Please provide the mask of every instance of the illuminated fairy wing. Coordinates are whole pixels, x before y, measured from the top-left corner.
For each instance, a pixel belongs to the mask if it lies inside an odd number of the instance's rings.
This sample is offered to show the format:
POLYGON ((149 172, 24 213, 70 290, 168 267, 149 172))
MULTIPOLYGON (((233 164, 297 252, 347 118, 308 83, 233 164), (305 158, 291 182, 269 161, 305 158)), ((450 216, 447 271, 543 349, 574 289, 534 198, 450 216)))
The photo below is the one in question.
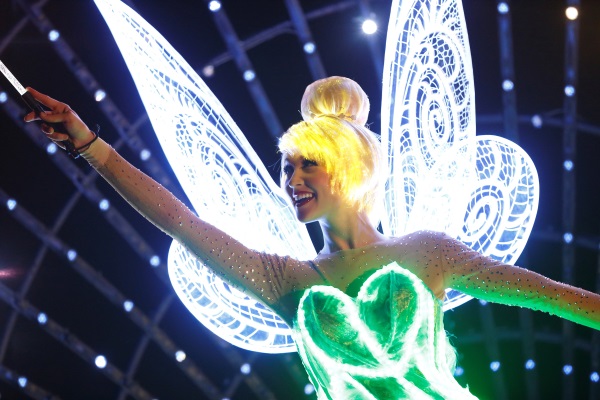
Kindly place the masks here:
POLYGON ((461 4, 457 1, 416 0, 399 2, 394 0, 388 30, 384 70, 382 106, 382 143, 387 153, 388 177, 385 196, 388 219, 383 221, 385 233, 396 236, 419 229, 433 229, 450 233, 458 230, 461 222, 459 217, 452 218, 457 204, 465 204, 464 191, 451 189, 463 187, 470 181, 473 151, 472 139, 475 135, 475 111, 472 66, 461 4))
MULTIPOLYGON (((445 232, 484 254, 507 263, 514 263, 528 239, 537 210, 538 184, 535 167, 525 152, 513 143, 498 137, 475 137, 475 105, 471 58, 462 6, 460 0, 394 0, 388 30, 384 71, 382 109, 382 144, 387 154, 388 175, 385 190, 385 207, 388 218, 382 221, 385 233, 396 236, 424 228, 445 232)), ((449 310, 471 298, 450 289, 444 308, 449 310)))
POLYGON ((470 196, 468 204, 464 208, 464 223, 456 237, 469 246, 495 259, 513 265, 521 253, 529 237, 537 211, 539 198, 539 180, 534 164, 526 152, 514 143, 501 137, 490 135, 482 135, 477 137, 475 174, 477 179, 470 186, 470 196))
MULTIPOLYGON (((108 24, 131 72, 155 131, 169 162, 199 217, 223 230, 252 249, 303 259, 313 259, 316 255, 305 227, 297 221, 282 193, 244 136, 215 96, 196 73, 156 30, 126 5, 117 0, 96 0, 97 5, 108 24)), ((277 353, 295 351, 290 328, 271 310, 222 281, 177 242, 173 242, 169 255, 169 275, 176 292, 187 307, 205 326, 225 340, 242 348, 262 352, 277 353)))

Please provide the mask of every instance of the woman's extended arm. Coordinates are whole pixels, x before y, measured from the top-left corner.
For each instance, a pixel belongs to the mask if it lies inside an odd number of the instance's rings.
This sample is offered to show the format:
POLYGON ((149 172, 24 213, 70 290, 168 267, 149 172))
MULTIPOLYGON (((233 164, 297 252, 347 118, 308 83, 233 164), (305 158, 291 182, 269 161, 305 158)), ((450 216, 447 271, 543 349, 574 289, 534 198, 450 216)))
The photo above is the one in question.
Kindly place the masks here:
POLYGON ((501 263, 472 250, 467 246, 445 235, 440 242, 440 255, 444 269, 446 286, 483 300, 502 304, 519 306, 546 312, 589 327, 600 330, 600 295, 592 292, 555 281, 527 269, 501 263))
MULTIPOLYGON (((200 219, 166 189, 130 164, 106 143, 99 139, 86 149, 82 150, 82 155, 117 191, 127 202, 159 228, 188 248, 202 262, 213 270, 228 282, 267 303, 274 306, 281 297, 298 286, 297 277, 316 274, 309 265, 289 258, 266 254, 249 249, 233 238, 217 228, 200 219)), ((86 145, 94 136, 88 128, 68 106, 31 89, 33 96, 53 111, 38 116, 43 120, 52 123, 62 123, 69 134, 55 132, 46 126, 42 127, 49 138, 56 141, 71 140, 76 148, 86 145)), ((33 113, 26 116, 25 121, 33 121, 37 117, 33 113)))

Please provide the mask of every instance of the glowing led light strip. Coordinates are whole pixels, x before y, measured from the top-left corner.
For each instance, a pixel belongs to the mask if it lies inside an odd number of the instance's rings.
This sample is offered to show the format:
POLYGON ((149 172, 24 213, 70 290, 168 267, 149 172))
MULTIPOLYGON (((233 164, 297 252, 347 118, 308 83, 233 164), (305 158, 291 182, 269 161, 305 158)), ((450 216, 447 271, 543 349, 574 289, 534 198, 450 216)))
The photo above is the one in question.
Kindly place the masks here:
POLYGON ((316 286, 306 291, 300 302, 297 324, 299 353, 313 383, 320 391, 335 394, 335 398, 377 399, 378 386, 386 385, 386 398, 430 399, 434 398, 457 399, 475 399, 472 395, 458 384, 452 374, 453 362, 448 359, 448 343, 444 333, 441 312, 437 307, 435 297, 419 278, 396 263, 392 263, 371 275, 362 286, 355 300, 339 290, 328 286, 316 286))

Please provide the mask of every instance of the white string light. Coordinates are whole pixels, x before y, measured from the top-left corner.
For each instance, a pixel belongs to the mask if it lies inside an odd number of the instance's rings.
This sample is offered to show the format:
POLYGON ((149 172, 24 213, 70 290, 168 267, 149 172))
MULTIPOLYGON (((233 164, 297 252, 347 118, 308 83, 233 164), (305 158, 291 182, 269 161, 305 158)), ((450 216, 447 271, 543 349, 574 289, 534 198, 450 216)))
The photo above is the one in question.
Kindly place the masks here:
POLYGON ((503 90, 507 92, 511 91, 514 89, 514 85, 513 81, 507 79, 503 81, 502 86, 503 90))
POLYGON ((579 12, 577 8, 572 6, 568 7, 567 7, 565 11, 566 16, 569 20, 573 21, 577 19, 579 15, 579 12))
POLYGON ((99 102, 103 101, 106 97, 106 93, 104 90, 100 89, 97 89, 94 95, 95 101, 99 102))
POLYGON ((214 75, 215 71, 215 67, 212 65, 206 65, 202 70, 203 75, 206 77, 211 77, 214 75))
POLYGON ((490 368, 493 372, 497 372, 500 368, 501 364, 499 361, 492 361, 490 364, 490 368))
POLYGON ((39 324, 44 325, 48 320, 47 315, 44 313, 40 312, 37 317, 37 320, 39 324))
POLYGON ((149 261, 152 267, 157 267, 160 265, 161 261, 159 256, 157 255, 155 255, 151 257, 149 261))
POLYGON ((240 372, 245 375, 246 375, 250 374, 251 370, 251 365, 248 363, 243 363, 240 368, 240 372))
POLYGON ((6 205, 9 211, 13 211, 15 209, 17 205, 17 201, 13 199, 8 199, 6 203, 6 205))
POLYGON ((564 92, 567 97, 572 97, 575 93, 575 89, 572 85, 568 85, 564 87, 564 92))
POLYGON ((99 355, 95 358, 94 362, 97 368, 102 369, 106 367, 107 365, 107 361, 104 355, 99 355))
POLYGON ((146 161, 151 157, 151 153, 150 150, 146 149, 142 149, 140 152, 140 158, 142 161, 146 161))
POLYGON ((187 357, 185 352, 181 350, 179 350, 175 353, 175 357, 176 361, 181 362, 183 362, 186 358, 187 357))
POLYGON ((244 80, 248 82, 254 80, 256 75, 255 76, 255 72, 252 70, 246 70, 243 74, 243 76, 244 80))
POLYGON ((110 208, 110 204, 109 200, 105 199, 102 199, 99 203, 98 205, 100 210, 105 211, 106 211, 110 208))
POLYGON ((304 390, 304 394, 306 395, 310 395, 314 393, 315 391, 315 387, 310 383, 309 383, 305 385, 304 390))
POLYGON ((304 52, 308 54, 312 54, 315 52, 316 48, 315 44, 312 42, 306 42, 303 47, 304 52))
POLYGON ((60 37, 60 33, 56 30, 52 29, 54 30, 50 30, 48 34, 48 39, 52 42, 53 42, 57 41, 60 37))
POLYGON ((216 0, 212 0, 211 2, 210 0, 208 7, 210 11, 215 12, 219 11, 221 8, 221 2, 216 0))
POLYGON ((366 19, 362 24, 362 29, 365 34, 370 35, 371 35, 377 32, 378 28, 377 23, 372 19, 366 19))
POLYGON ((569 160, 565 160, 563 164, 564 169, 567 171, 572 171, 574 166, 574 165, 573 161, 569 160))
POLYGON ((127 300, 123 302, 123 307, 126 312, 128 312, 132 311, 133 307, 134 307, 134 303, 132 301, 128 300, 127 300))
POLYGON ((67 257, 69 261, 74 261, 77 257, 77 251, 71 249, 67 251, 67 257))
POLYGON ((53 142, 51 142, 46 145, 46 152, 50 155, 52 155, 56 153, 58 149, 58 146, 53 142))

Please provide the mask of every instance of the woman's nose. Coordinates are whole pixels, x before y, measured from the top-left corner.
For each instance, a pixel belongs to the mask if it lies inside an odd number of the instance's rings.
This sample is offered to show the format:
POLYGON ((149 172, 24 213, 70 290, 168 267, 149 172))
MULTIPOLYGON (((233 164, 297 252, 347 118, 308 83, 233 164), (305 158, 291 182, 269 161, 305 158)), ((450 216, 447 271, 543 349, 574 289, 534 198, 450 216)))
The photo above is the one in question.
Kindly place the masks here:
POLYGON ((288 181, 288 186, 291 187, 297 186, 303 183, 302 178, 300 173, 297 172, 299 171, 294 171, 290 177, 288 181))

